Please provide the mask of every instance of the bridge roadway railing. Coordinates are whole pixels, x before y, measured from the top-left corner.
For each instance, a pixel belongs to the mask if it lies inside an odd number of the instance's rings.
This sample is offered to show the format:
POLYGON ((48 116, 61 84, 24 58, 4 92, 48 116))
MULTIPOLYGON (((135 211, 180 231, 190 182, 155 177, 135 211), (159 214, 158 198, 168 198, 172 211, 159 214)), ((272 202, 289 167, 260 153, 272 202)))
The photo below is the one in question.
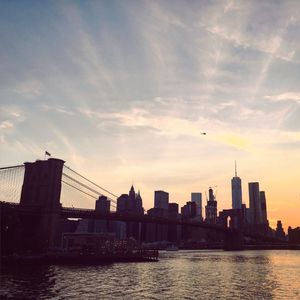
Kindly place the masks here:
MULTIPOLYGON (((66 207, 61 207, 60 211, 59 213, 61 217, 68 218, 102 219, 111 220, 129 222, 135 222, 159 224, 182 225, 214 230, 224 232, 230 232, 234 233, 236 229, 227 228, 217 224, 212 224, 205 222, 201 222, 193 220, 162 217, 146 215, 141 215, 125 212, 127 213, 113 212, 105 213, 96 211, 93 209, 80 208, 66 207)), ((33 207, 22 207, 19 203, 15 203, 0 201, 0 206, 9 206, 18 210, 23 213, 40 213, 39 207, 31 208, 33 207)))
MULTIPOLYGON (((205 222, 201 222, 193 220, 183 219, 178 219, 145 215, 140 215, 129 213, 124 213, 112 212, 108 213, 98 212, 93 209, 79 208, 66 207, 62 207, 59 214, 63 217, 68 218, 104 219, 111 220, 129 222, 137 222, 146 223, 161 224, 180 225, 196 227, 200 228, 209 229, 226 233, 237 233, 239 230, 226 227, 216 224, 212 224, 205 222)), ((263 235, 258 234, 245 230, 242 231, 244 236, 265 242, 278 243, 278 242, 285 243, 285 242, 274 237, 263 235)), ((10 207, 18 210, 24 213, 39 213, 37 207, 34 211, 30 208, 21 207, 19 203, 11 202, 0 201, 0 207, 10 207)))
POLYGON ((220 225, 212 224, 205 222, 201 222, 193 220, 183 219, 178 219, 145 215, 140 215, 126 212, 126 213, 115 212, 105 213, 96 211, 92 209, 81 209, 65 207, 62 207, 61 214, 63 217, 70 218, 80 218, 103 219, 121 221, 133 222, 150 223, 162 224, 183 225, 211 229, 224 232, 232 231, 232 229, 227 228, 220 225))
POLYGON ((268 242, 275 243, 288 244, 288 241, 286 241, 279 239, 275 237, 259 234, 251 232, 247 230, 244 230, 243 233, 244 236, 247 237, 251 238, 257 241, 268 242))

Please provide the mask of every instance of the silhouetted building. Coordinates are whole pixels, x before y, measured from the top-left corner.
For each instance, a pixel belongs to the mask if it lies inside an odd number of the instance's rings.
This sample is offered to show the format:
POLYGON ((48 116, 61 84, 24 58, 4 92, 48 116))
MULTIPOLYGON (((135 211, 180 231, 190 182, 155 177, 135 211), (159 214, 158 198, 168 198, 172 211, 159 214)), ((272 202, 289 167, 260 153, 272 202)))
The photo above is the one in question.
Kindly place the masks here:
MULTIPOLYGON (((107 220, 95 220, 92 219, 88 220, 88 225, 87 232, 92 233, 92 232, 103 233, 114 232, 115 228, 116 222, 107 220)), ((98 200, 96 200, 95 208, 96 212, 103 213, 109 213, 110 211, 110 200, 108 200, 106 196, 102 195, 101 197, 100 195, 98 200)), ((84 220, 81 220, 80 223, 81 224, 84 220)))
POLYGON ((196 218, 197 216, 199 220, 202 220, 202 193, 191 193, 191 201, 196 203, 196 218))
MULTIPOLYGON (((142 206, 142 199, 139 192, 136 194, 133 186, 132 186, 129 192, 128 203, 128 212, 132 214, 142 215, 144 214, 144 210, 142 206)), ((141 239, 142 228, 141 223, 135 222, 127 222, 127 236, 128 238, 132 237, 138 241, 142 240, 141 239)))
MULTIPOLYGON (((133 185, 130 189, 128 196, 127 194, 122 194, 117 200, 117 213, 127 213, 131 214, 144 215, 144 210, 142 204, 142 199, 139 191, 136 195, 133 185)), ((117 236, 123 237, 125 230, 127 239, 128 238, 132 237, 140 241, 142 232, 142 227, 140 223, 136 222, 118 222, 116 224, 117 232, 117 236)))
POLYGON ((96 199, 95 208, 95 209, 97 212, 108 213, 110 212, 110 200, 108 200, 106 196, 101 195, 101 197, 100 195, 97 201, 96 199))
MULTIPOLYGON (((153 223, 149 223, 146 227, 146 240, 147 242, 166 241, 168 240, 168 225, 162 224, 153 223)), ((167 217, 168 211, 162 208, 152 208, 147 211, 147 215, 154 217, 167 217)))
POLYGON ((92 253, 99 251, 99 249, 108 249, 109 242, 113 242, 116 236, 112 233, 97 233, 77 232, 67 233, 63 233, 62 238, 62 248, 64 252, 79 253, 81 252, 92 253))
POLYGON ((172 214, 176 214, 176 215, 178 214, 179 206, 177 203, 169 203, 168 208, 169 215, 172 214))
POLYGON ((262 213, 260 197, 259 188, 259 183, 257 182, 252 182, 248 184, 249 188, 249 223, 253 225, 259 225, 263 223, 262 220, 262 213))
POLYGON ((117 212, 121 212, 120 213, 128 211, 128 204, 129 198, 128 194, 123 194, 117 198, 117 212))
POLYGON ((142 197, 141 199, 140 191, 138 191, 138 193, 136 195, 136 212, 139 214, 144 214, 144 210, 142 202, 142 197))
POLYGON ((206 217, 205 221, 209 223, 216 224, 217 218, 217 202, 213 193, 213 189, 211 188, 209 188, 209 196, 206 207, 205 208, 206 217))
POLYGON ((181 214, 182 218, 191 219, 191 218, 195 218, 197 215, 197 209, 196 202, 188 201, 181 209, 181 214))
POLYGON ((126 212, 138 214, 144 214, 144 212, 141 195, 139 191, 136 195, 133 185, 128 193, 130 194, 122 194, 117 200, 117 212, 126 212))
POLYGON ((169 193, 168 193, 164 191, 155 191, 154 194, 154 208, 161 208, 165 210, 168 210, 169 197, 169 193))
POLYGON ((128 211, 133 212, 135 211, 136 207, 136 196, 135 191, 133 186, 132 184, 130 191, 129 190, 128 206, 128 211))
MULTIPOLYGON (((181 226, 179 225, 169 224, 168 227, 168 241, 175 243, 176 242, 181 239, 181 226)), ((180 218, 180 216, 178 212, 179 209, 179 205, 176 203, 169 203, 168 208, 168 217, 172 219, 176 220, 180 218)))
POLYGON ((264 191, 260 191, 259 196, 260 194, 260 200, 262 216, 262 223, 263 225, 267 225, 268 226, 269 224, 267 216, 267 209, 265 193, 264 191))
POLYGON ((299 227, 292 229, 289 225, 288 232, 288 241, 291 243, 300 244, 300 227, 299 227))
POLYGON ((242 188, 241 181, 240 177, 237 176, 237 172, 236 163, 235 165, 235 175, 232 179, 231 181, 232 199, 232 209, 241 209, 242 203, 242 188))
POLYGON ((275 230, 275 236, 280 239, 285 240, 285 233, 283 229, 282 223, 279 219, 277 222, 276 232, 275 230))

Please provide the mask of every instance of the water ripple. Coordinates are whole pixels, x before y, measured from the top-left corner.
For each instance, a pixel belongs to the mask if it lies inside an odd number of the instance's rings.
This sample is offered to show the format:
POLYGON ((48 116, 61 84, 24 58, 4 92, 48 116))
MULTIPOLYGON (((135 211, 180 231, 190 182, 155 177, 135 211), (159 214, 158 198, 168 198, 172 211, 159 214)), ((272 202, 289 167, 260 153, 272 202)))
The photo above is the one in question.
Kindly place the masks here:
POLYGON ((178 252, 160 252, 160 262, 154 263, 120 263, 98 266, 42 266, 10 268, 2 267, 0 297, 6 299, 152 299, 286 299, 300 299, 300 251, 252 251, 234 252, 212 251, 180 251, 178 252))

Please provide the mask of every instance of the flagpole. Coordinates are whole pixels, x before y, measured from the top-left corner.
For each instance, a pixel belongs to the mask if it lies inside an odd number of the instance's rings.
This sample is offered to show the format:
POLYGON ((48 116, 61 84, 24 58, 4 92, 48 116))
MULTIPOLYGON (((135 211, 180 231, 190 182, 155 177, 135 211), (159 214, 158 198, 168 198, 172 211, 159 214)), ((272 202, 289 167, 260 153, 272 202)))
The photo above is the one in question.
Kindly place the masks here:
POLYGON ((51 157, 51 155, 46 149, 45 154, 45 155, 44 159, 45 161, 47 156, 51 157))

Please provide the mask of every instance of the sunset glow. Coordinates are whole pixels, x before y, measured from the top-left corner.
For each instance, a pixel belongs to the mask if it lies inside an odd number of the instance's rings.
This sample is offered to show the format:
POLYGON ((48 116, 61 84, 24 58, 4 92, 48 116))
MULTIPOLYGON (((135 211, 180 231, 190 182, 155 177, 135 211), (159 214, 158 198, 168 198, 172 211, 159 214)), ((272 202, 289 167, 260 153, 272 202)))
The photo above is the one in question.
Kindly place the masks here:
MULTIPOLYGON (((266 192, 268 218, 273 229, 278 219, 282 221, 284 228, 300 226, 300 9, 298 1, 68 1, 32 1, 8 1, 2 1, 0 5, 0 165, 4 167, 44 158, 45 149, 54 157, 65 160, 66 164, 118 195, 128 192, 132 183, 140 191, 145 209, 153 207, 154 190, 164 190, 170 192, 170 202, 177 202, 181 206, 190 199, 191 192, 202 192, 204 199, 209 186, 216 186, 218 210, 231 207, 231 179, 234 175, 234 161, 237 160, 238 176, 242 179, 243 201, 249 207, 248 182, 259 181, 260 189, 266 192)), ((76 202, 70 204, 80 207, 94 207, 94 202, 76 202)))

